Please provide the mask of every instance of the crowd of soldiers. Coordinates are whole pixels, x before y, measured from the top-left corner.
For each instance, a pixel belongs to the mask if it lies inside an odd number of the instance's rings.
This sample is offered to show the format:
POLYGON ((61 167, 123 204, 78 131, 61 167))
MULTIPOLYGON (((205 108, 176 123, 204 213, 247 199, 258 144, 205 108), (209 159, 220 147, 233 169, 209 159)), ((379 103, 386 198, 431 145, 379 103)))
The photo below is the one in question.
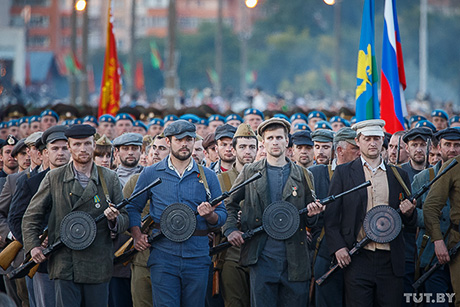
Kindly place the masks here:
POLYGON ((3 278, 0 289, 18 306, 307 306, 460 306, 460 297, 454 297, 460 289, 460 260, 448 251, 460 241, 459 222, 460 165, 442 173, 451 162, 460 158, 460 116, 449 117, 444 110, 434 110, 429 119, 416 115, 407 119, 405 129, 392 134, 385 132, 385 121, 376 119, 358 122, 338 116, 327 119, 324 113, 314 110, 309 113, 276 114, 267 119, 260 110, 249 108, 243 114, 211 115, 205 119, 194 114, 172 115, 143 121, 128 113, 64 120, 53 110, 47 109, 36 116, 24 117, 8 113, 0 126, 0 263, 3 278), (381 205, 393 208, 404 226, 389 241, 369 240, 364 220, 369 212, 381 205), (192 209, 195 228, 185 240, 165 238, 167 224, 179 223, 185 213, 177 210, 164 220, 163 214, 172 204, 182 204, 192 209), (294 210, 298 223, 288 236, 288 230, 272 235, 269 229, 293 224, 284 220, 286 210, 294 210), (82 242, 65 244, 67 225, 77 238, 94 232, 93 240, 81 248, 82 242), (411 285, 437 262, 443 264, 416 292, 411 285), (93 229, 80 220, 71 219, 72 213, 82 220, 81 211, 98 221, 93 229), (33 262, 39 264, 24 277, 14 276, 24 265, 33 262), (415 200, 411 195, 442 174, 429 190, 415 200), (369 180, 372 186, 335 198, 369 180), (319 284, 315 283, 335 265, 340 268, 319 284), (213 247, 223 244, 229 247, 212 254, 213 247), (273 220, 266 220, 270 210, 275 211, 273 220), (149 187, 158 177, 162 182, 149 187), (18 245, 12 258, 11 248, 18 245), (226 200, 219 199, 223 192, 226 200))

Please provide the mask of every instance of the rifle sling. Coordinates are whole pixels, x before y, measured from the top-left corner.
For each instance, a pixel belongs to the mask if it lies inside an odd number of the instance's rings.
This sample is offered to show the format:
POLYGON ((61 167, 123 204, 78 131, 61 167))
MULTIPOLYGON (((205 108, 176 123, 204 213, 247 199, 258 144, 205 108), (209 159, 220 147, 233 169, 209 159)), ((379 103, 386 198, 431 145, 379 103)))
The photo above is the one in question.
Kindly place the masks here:
POLYGON ((418 279, 420 275, 420 271, 421 257, 422 256, 428 242, 430 238, 427 234, 424 234, 422 238, 421 246, 416 263, 415 278, 416 281, 418 279))
POLYGON ((411 194, 410 190, 408 188, 404 182, 401 176, 397 170, 395 166, 392 165, 390 166, 396 178, 400 184, 406 194, 406 197, 409 197, 411 194))
POLYGON ((110 198, 106 183, 103 174, 102 170, 100 166, 96 166, 98 171, 99 179, 101 183, 103 191, 104 192, 107 203, 112 203, 111 199, 110 198))
POLYGON ((206 177, 203 167, 199 164, 197 164, 200 174, 201 180, 204 186, 206 192, 207 200, 208 201, 212 200, 211 199, 211 194, 208 183, 206 177))

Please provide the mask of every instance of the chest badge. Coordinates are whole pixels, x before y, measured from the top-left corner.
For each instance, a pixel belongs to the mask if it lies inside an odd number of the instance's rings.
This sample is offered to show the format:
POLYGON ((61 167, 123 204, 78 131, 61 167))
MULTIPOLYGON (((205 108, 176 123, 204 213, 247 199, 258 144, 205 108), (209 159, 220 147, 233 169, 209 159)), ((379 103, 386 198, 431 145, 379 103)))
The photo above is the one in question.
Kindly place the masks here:
POLYGON ((296 197, 298 193, 297 192, 297 187, 296 186, 292 186, 292 196, 296 197))
POLYGON ((95 208, 99 209, 101 207, 100 200, 99 196, 97 195, 94 196, 95 208))

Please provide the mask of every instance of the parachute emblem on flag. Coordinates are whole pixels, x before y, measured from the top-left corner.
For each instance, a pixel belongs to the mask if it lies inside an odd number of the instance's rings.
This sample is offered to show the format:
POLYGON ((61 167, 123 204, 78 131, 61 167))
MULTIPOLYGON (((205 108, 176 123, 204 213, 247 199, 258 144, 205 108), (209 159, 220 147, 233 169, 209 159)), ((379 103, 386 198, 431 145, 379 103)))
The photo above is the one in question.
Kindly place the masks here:
POLYGON ((366 91, 367 84, 372 85, 370 79, 372 76, 372 60, 371 47, 370 43, 367 47, 367 54, 362 50, 359 51, 358 59, 358 63, 357 78, 362 80, 361 84, 357 87, 356 94, 356 99, 361 96, 362 93, 366 91))

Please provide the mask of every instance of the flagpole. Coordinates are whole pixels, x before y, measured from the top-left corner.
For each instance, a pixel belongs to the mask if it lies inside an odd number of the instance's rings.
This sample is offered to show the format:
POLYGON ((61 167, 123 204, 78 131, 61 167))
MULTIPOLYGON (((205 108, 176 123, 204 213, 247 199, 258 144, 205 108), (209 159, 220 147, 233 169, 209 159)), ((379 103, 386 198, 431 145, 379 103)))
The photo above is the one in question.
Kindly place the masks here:
POLYGON ((80 93, 81 105, 86 106, 88 102, 88 77, 87 73, 88 57, 88 23, 89 21, 88 12, 90 0, 86 0, 86 6, 82 13, 83 13, 82 32, 82 48, 81 59, 80 84, 80 93))
POLYGON ((428 68, 427 64, 428 62, 427 35, 428 37, 427 30, 427 13, 428 5, 427 0, 421 0, 420 5, 420 20, 419 39, 420 43, 419 56, 420 60, 419 67, 420 71, 419 76, 419 93, 423 100, 427 93, 427 74, 428 68))
MULTIPOLYGON (((71 52, 76 52, 77 46, 76 42, 77 28, 77 22, 76 7, 75 9, 76 4, 76 0, 72 0, 71 23, 71 40, 70 44, 71 52)), ((76 106, 77 88, 77 83, 76 76, 74 72, 75 71, 69 71, 69 89, 70 105, 76 106)))

